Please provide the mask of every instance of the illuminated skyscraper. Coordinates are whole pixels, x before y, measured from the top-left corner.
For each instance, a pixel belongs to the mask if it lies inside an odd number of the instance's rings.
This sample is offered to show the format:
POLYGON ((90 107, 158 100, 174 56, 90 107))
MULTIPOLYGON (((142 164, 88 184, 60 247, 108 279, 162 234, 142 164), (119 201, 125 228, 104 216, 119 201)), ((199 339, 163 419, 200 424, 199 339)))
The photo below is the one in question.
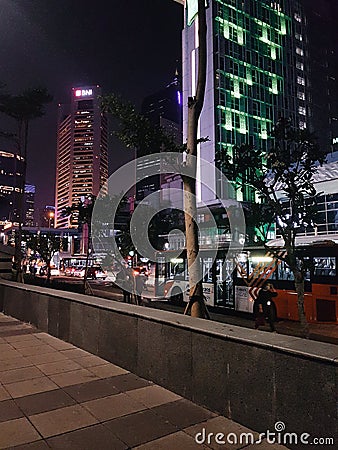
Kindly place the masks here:
MULTIPOLYGON (((155 126, 161 126, 168 135, 172 136, 177 144, 182 144, 182 105, 180 85, 178 78, 178 74, 176 73, 173 81, 163 89, 145 98, 142 104, 142 114, 155 126)), ((137 160, 136 173, 137 177, 142 181, 137 181, 136 190, 136 200, 141 201, 150 194, 159 190, 163 184, 167 182, 166 176, 160 174, 160 161, 154 161, 152 154, 162 152, 162 148, 142 147, 137 149, 137 157, 145 157, 149 156, 149 159, 144 159, 141 163, 137 160), (144 179, 142 170, 150 165, 158 171, 159 175, 154 175, 144 179)))
POLYGON ((62 216, 62 211, 68 206, 75 204, 91 195, 97 196, 101 188, 108 179, 108 166, 107 117, 101 112, 98 98, 102 90, 97 86, 72 88, 70 106, 59 105, 59 113, 57 147, 56 178, 56 203, 55 207, 56 221, 56 228, 65 228, 77 226, 76 220, 70 223, 70 219, 62 216))
MULTIPOLYGON (((305 24, 303 13, 298 0, 257 0, 253 1, 231 0, 209 0, 207 11, 207 73, 206 94, 200 122, 199 137, 209 137, 209 141, 199 145, 198 154, 204 159, 220 167, 225 154, 232 154, 234 146, 249 143, 258 148, 267 149, 274 123, 282 116, 291 119, 293 124, 303 129, 307 128, 309 123, 308 94, 307 53, 304 29, 305 24)), ((196 17, 197 1, 187 0, 185 4, 185 27, 183 33, 183 105, 187 105, 189 96, 194 96, 197 76, 198 44, 198 21, 196 17)), ((205 175, 203 165, 198 164, 198 174, 202 180, 207 176, 209 185, 213 185, 219 197, 223 197, 227 194, 215 174, 210 181, 210 174, 205 175)), ((197 189, 197 196, 205 202, 213 202, 216 197, 199 183, 197 189)), ((254 201, 255 193, 248 188, 246 192, 237 191, 238 200, 254 201)), ((187 128, 187 108, 183 108, 183 133, 187 128)))

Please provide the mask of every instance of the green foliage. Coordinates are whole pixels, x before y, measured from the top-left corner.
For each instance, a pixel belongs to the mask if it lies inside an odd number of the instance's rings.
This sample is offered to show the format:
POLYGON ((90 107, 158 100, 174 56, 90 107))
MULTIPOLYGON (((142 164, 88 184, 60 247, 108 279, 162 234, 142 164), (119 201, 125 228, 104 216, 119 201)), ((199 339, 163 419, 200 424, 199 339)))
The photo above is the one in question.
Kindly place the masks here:
POLYGON ((45 113, 45 104, 52 101, 52 97, 48 92, 46 88, 40 87, 36 88, 31 88, 18 95, 4 94, 0 96, 0 112, 18 121, 29 121, 35 118, 42 117, 45 113))
POLYGON ((24 234, 23 239, 26 243, 28 248, 30 248, 34 253, 38 253, 48 266, 53 256, 56 252, 61 250, 63 245, 63 239, 59 236, 53 233, 46 233, 42 234, 41 232, 37 234, 24 234))
POLYGON ((133 105, 123 101, 118 95, 111 94, 102 98, 101 104, 104 111, 111 114, 118 121, 119 129, 114 134, 125 144, 127 148, 140 148, 145 153, 155 153, 161 150, 176 152, 183 151, 186 147, 182 145, 178 145, 175 141, 175 137, 171 135, 161 126, 155 126, 144 116, 138 113, 133 105))
POLYGON ((317 169, 325 160, 325 154, 321 152, 314 135, 305 130, 296 129, 292 127, 289 120, 280 119, 276 125, 273 133, 274 143, 268 152, 245 145, 235 148, 232 161, 227 154, 223 169, 227 176, 233 180, 236 188, 244 190, 249 185, 258 195, 260 202, 246 205, 247 221, 261 230, 261 241, 266 242, 269 228, 278 221, 280 232, 288 249, 287 262, 297 268, 295 253, 296 244, 295 240, 300 231, 308 226, 314 226, 317 209, 317 200, 319 195, 314 186, 313 177, 317 169))

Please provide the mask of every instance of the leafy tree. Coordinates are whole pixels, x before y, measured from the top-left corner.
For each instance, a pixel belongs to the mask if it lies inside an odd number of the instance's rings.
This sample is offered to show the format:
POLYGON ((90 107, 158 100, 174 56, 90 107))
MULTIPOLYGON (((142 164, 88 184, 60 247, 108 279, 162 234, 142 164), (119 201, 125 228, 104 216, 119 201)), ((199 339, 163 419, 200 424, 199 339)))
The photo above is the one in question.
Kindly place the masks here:
POLYGON ((303 229, 315 225, 317 208, 317 199, 320 193, 315 190, 313 178, 319 164, 324 163, 325 155, 320 150, 314 135, 305 130, 293 128, 289 120, 281 119, 277 123, 273 133, 274 143, 267 152, 245 145, 235 149, 233 160, 223 161, 223 169, 227 176, 234 181, 238 189, 246 190, 247 185, 251 186, 260 198, 260 203, 246 205, 248 215, 251 222, 255 224, 260 241, 266 244, 268 240, 268 234, 272 227, 279 226, 279 231, 284 240, 285 256, 281 256, 280 249, 267 248, 288 265, 294 276, 299 319, 306 336, 308 329, 304 307, 304 284, 305 274, 308 269, 307 261, 298 254, 296 246, 296 238, 303 229))
POLYGON ((103 108, 117 118, 121 128, 116 134, 129 149, 137 147, 152 154, 154 148, 164 151, 178 152, 185 151, 187 155, 186 162, 186 171, 189 175, 182 176, 184 191, 185 228, 190 290, 189 299, 189 308, 193 317, 208 317, 204 301, 201 271, 200 265, 196 258, 199 252, 196 199, 195 195, 196 189, 196 170, 197 144, 205 139, 197 139, 197 128, 204 101, 206 78, 206 61, 207 57, 206 36, 206 11, 205 0, 198 0, 199 45, 198 60, 198 73, 196 91, 196 96, 188 98, 188 119, 187 144, 181 146, 176 143, 174 137, 169 135, 161 126, 154 127, 147 118, 140 116, 132 105, 125 104, 120 98, 115 95, 106 96, 102 102, 103 108))
POLYGON ((23 236, 23 238, 26 242, 28 248, 30 248, 34 253, 38 253, 47 265, 47 283, 49 283, 51 275, 51 271, 50 264, 52 259, 56 252, 60 251, 63 246, 63 238, 53 233, 48 232, 44 234, 40 232, 35 235, 30 233, 27 235, 23 236))
POLYGON ((23 175, 21 179, 21 186, 19 186, 18 204, 19 226, 15 241, 16 254, 15 257, 18 269, 17 274, 17 280, 23 281, 21 264, 22 256, 21 252, 22 230, 24 207, 24 193, 26 181, 27 156, 28 150, 28 139, 29 127, 31 120, 41 117, 45 114, 45 105, 52 101, 52 97, 45 88, 31 88, 18 95, 14 95, 2 93, 0 97, 0 112, 13 119, 16 124, 16 133, 1 132, 0 135, 5 138, 13 140, 15 142, 19 156, 23 157, 23 175))
POLYGON ((85 271, 83 282, 83 288, 85 293, 91 293, 91 289, 87 281, 87 272, 90 253, 92 249, 91 242, 91 221, 95 200, 95 196, 89 195, 85 200, 80 200, 77 204, 73 204, 65 209, 62 213, 62 217, 66 217, 70 216, 71 221, 77 221, 78 227, 82 229, 82 233, 83 239, 85 234, 87 234, 84 244, 86 256, 85 271))

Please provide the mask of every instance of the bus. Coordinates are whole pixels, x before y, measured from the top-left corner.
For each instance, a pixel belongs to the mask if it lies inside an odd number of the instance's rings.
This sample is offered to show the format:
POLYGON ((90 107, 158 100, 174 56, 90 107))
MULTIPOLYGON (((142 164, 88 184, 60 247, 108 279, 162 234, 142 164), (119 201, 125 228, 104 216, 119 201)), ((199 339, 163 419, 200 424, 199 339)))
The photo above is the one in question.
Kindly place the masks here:
MULTIPOLYGON (((258 246, 246 247, 231 258, 227 258, 228 247, 218 248, 216 254, 208 248, 200 247, 200 259, 202 271, 203 290, 207 306, 223 312, 230 310, 252 313, 253 309, 253 304, 263 284, 268 280, 272 282, 278 294, 273 303, 274 313, 279 319, 298 320, 297 295, 295 291, 293 275, 286 263, 274 256, 276 249, 282 258, 284 252, 283 241, 279 239, 270 242, 268 249, 258 246), (274 253, 269 248, 274 249, 274 253)), ((337 269, 338 247, 338 235, 306 236, 297 238, 297 253, 308 260, 309 269, 305 276, 305 294, 304 301, 306 315, 308 322, 337 322, 338 312, 338 282, 337 269)), ((175 304, 183 304, 189 300, 189 286, 186 253, 184 249, 177 257, 177 251, 157 252, 155 267, 155 296, 169 301, 175 304), (173 254, 172 259, 169 252, 173 254)))
MULTIPOLYGON (((64 274, 71 275, 73 275, 74 270, 80 270, 80 269, 85 267, 86 265, 86 257, 85 255, 81 255, 79 256, 61 257, 60 260, 60 272, 64 274)), ((100 263, 97 258, 89 257, 88 262, 88 267, 92 266, 100 263)))

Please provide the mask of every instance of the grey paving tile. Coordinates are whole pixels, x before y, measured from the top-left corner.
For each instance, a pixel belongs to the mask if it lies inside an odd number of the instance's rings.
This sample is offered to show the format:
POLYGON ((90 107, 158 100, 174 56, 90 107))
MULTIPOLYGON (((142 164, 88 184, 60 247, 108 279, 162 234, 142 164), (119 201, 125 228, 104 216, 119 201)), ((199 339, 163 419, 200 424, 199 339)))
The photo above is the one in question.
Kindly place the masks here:
POLYGON ((41 439, 41 437, 39 434, 29 421, 25 418, 16 419, 0 423, 0 449, 28 443, 41 439))
POLYGON ((29 419, 44 438, 45 438, 61 434, 95 424, 99 421, 89 413, 86 409, 79 405, 74 405, 35 415, 29 416, 29 419))
POLYGON ((153 385, 142 388, 131 390, 126 392, 127 395, 138 401, 143 404, 149 408, 151 408, 167 403, 176 401, 182 399, 182 397, 157 385, 153 385))
POLYGON ((195 442, 193 438, 182 431, 171 434, 136 447, 132 450, 206 450, 210 448, 204 444, 200 445, 195 442))
POLYGON ((42 355, 47 353, 56 352, 56 350, 52 347, 46 344, 37 345, 37 346, 21 348, 17 350, 22 356, 42 355))
POLYGON ((0 402, 0 422, 3 422, 18 418, 23 417, 24 414, 22 412, 18 407, 15 402, 11 399, 9 400, 5 400, 0 402))
POLYGON ((88 370, 98 377, 103 378, 121 375, 130 373, 126 370, 120 367, 113 364, 107 363, 105 365, 101 365, 92 367, 89 367, 88 370))
POLYGON ((122 392, 123 392, 148 386, 153 385, 153 383, 147 380, 143 379, 132 373, 128 373, 128 374, 119 375, 115 377, 115 385, 118 390, 122 392))
POLYGON ((28 366, 30 367, 26 367, 0 372, 0 382, 4 384, 14 383, 15 382, 33 379, 34 378, 42 377, 44 375, 43 374, 38 368, 33 366, 28 366))
POLYGON ((27 416, 41 413, 68 406, 75 404, 75 400, 66 393, 62 389, 58 389, 27 396, 16 399, 16 403, 27 416))
POLYGON ((32 443, 11 447, 11 450, 50 450, 50 448, 44 440, 40 440, 32 443))
POLYGON ((201 422, 216 416, 216 415, 208 410, 197 405, 187 400, 183 399, 175 402, 168 403, 152 408, 153 412, 163 417, 171 423, 177 426, 182 429, 194 424, 201 422))
POLYGON ((84 383, 66 387, 62 389, 78 402, 83 402, 119 393, 119 390, 115 387, 114 382, 114 378, 110 378, 100 379, 84 383))
POLYGON ((38 364, 37 366, 45 375, 49 375, 67 372, 83 368, 80 365, 73 361, 69 359, 63 359, 65 360, 60 360, 55 362, 51 362, 42 364, 38 364))
POLYGON ((49 376, 51 380, 57 384, 58 386, 63 387, 91 381, 99 378, 93 374, 86 369, 80 369, 63 373, 51 375, 49 376))
POLYGON ((145 406, 137 402, 126 395, 122 393, 82 403, 83 406, 94 416, 101 421, 105 421, 143 410, 145 406))
POLYGON ((85 356, 78 358, 72 359, 80 365, 85 368, 93 367, 107 364, 107 361, 99 357, 94 355, 89 355, 91 356, 85 356))
POLYGON ((91 354, 83 350, 78 348, 76 348, 72 349, 62 350, 61 353, 62 353, 66 356, 71 359, 74 359, 79 358, 85 356, 90 356, 91 354))
POLYGON ((0 385, 0 401, 6 400, 11 398, 10 394, 9 394, 5 388, 0 385))
POLYGON ((14 369, 18 369, 24 367, 32 366, 33 364, 29 359, 21 356, 20 357, 3 360, 2 361, 0 357, 0 372, 2 372, 14 369))
POLYGON ((150 410, 146 410, 105 422, 104 425, 108 428, 122 441, 129 445, 129 447, 133 447, 175 432, 179 429, 164 419, 160 418, 150 410))
POLYGON ((13 398, 16 398, 34 394, 37 393, 56 389, 59 387, 48 378, 46 377, 41 377, 39 378, 35 378, 30 380, 22 381, 5 385, 6 389, 13 398))
POLYGON ((65 356, 62 352, 56 351, 52 353, 48 353, 41 355, 35 355, 27 356, 27 359, 36 365, 59 361, 68 359, 66 355, 65 356))
POLYGON ((51 438, 47 439, 47 442, 50 447, 55 450, 105 450, 126 450, 129 446, 122 442, 105 427, 101 425, 94 425, 79 430, 70 432, 51 438))

